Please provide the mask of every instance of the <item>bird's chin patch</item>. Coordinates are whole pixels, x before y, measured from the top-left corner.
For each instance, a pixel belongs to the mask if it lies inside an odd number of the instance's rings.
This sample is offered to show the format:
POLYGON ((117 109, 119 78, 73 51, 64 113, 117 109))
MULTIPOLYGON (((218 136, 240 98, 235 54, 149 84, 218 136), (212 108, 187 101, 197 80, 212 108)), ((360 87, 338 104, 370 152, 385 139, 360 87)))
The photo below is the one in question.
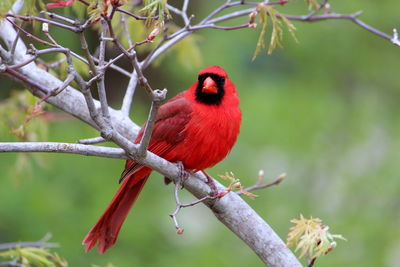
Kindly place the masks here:
POLYGON ((217 94, 218 92, 218 88, 215 86, 211 86, 213 87, 203 87, 202 89, 202 93, 211 94, 217 94))
POLYGON ((211 73, 205 73, 200 75, 198 80, 198 84, 195 93, 196 100, 201 103, 208 105, 219 105, 222 101, 225 92, 224 89, 225 82, 225 78, 215 74, 211 73))

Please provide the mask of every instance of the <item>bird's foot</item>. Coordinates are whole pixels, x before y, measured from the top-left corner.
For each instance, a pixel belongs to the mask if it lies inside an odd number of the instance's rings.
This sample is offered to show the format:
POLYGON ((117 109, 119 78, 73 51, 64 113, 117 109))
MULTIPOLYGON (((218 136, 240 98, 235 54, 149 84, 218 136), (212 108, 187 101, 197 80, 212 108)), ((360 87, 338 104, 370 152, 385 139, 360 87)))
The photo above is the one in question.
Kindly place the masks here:
POLYGON ((210 190, 210 195, 213 196, 217 196, 218 192, 216 185, 214 181, 211 176, 210 176, 203 170, 200 171, 205 175, 207 179, 206 183, 210 188, 211 192, 210 190))
MULTIPOLYGON (((184 183, 188 178, 190 173, 184 169, 184 166, 182 162, 180 161, 178 161, 173 163, 174 164, 178 167, 179 171, 178 178, 179 179, 178 182, 182 187, 182 188, 184 187, 184 183)), ((168 177, 164 177, 164 183, 167 185, 171 183, 172 181, 173 180, 168 177)))

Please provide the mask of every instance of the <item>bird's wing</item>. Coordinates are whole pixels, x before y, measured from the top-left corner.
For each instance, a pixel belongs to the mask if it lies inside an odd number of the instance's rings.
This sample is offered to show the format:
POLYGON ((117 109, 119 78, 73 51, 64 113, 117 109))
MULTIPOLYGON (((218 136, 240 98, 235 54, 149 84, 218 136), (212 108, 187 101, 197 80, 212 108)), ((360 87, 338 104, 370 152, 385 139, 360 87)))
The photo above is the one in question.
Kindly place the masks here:
MULTIPOLYGON (((191 118, 192 109, 189 101, 181 94, 179 94, 160 107, 157 114, 148 150, 162 157, 172 150, 173 148, 185 138, 185 133, 184 131, 185 127, 191 118)), ((142 166, 133 161, 129 160, 125 164, 125 169, 121 175, 121 181, 138 171, 142 166)), ((135 142, 137 145, 140 141, 144 133, 145 123, 139 132, 135 142)))

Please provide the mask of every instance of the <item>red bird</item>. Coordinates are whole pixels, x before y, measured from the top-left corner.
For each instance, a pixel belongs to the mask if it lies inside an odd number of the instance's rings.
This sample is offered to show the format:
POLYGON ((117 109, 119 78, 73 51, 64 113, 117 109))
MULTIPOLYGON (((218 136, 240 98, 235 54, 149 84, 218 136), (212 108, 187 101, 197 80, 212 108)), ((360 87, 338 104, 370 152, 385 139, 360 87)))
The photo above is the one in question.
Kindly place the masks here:
MULTIPOLYGON (((239 106, 239 99, 234 85, 228 78, 227 74, 221 67, 212 66, 199 71, 198 80, 187 90, 177 95, 159 108, 148 150, 172 162, 182 162, 186 170, 195 171, 203 170, 213 166, 225 158, 233 146, 240 131, 241 113, 239 106)), ((98 251, 102 254, 115 243, 122 224, 148 178, 153 170, 128 159, 125 169, 121 175, 122 184, 105 211, 96 224, 86 236, 83 241, 87 252, 99 242, 98 251)), ((143 126, 135 140, 136 144, 140 142, 144 131, 143 126)))

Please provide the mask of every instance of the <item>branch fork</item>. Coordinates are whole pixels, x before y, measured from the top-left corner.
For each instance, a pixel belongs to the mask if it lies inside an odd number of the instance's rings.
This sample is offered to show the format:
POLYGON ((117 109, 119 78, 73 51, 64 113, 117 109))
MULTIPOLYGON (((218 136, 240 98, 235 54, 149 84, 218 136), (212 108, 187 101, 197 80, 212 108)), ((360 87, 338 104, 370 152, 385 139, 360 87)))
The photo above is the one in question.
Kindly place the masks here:
POLYGON ((398 33, 396 28, 394 28, 393 31, 393 38, 391 40, 392 43, 398 46, 400 46, 400 42, 398 33))

